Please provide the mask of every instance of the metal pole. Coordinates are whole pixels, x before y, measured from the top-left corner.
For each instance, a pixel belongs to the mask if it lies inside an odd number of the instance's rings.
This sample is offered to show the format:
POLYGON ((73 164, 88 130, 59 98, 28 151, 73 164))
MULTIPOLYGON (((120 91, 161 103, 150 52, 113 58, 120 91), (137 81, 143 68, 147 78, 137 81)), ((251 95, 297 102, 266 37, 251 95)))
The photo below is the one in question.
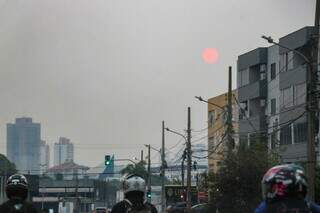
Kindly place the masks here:
MULTIPOLYGON (((151 158, 150 154, 151 155, 150 149, 151 147, 149 143, 148 148, 148 177, 147 181, 148 185, 148 194, 152 193, 151 192, 151 158)), ((151 201, 148 196, 147 200, 148 198, 148 202, 152 202, 151 201)))
POLYGON ((141 150, 141 162, 143 162, 144 161, 143 150, 141 150))
POLYGON ((184 191, 184 160, 182 160, 181 165, 181 183, 183 191, 184 191))
POLYGON ((187 134, 187 211, 188 213, 191 212, 191 175, 191 169, 192 165, 191 152, 191 110, 189 106, 188 108, 188 117, 187 134))
POLYGON ((166 205, 165 202, 165 165, 166 167, 165 162, 165 124, 163 120, 162 123, 162 140, 161 157, 161 162, 162 160, 161 169, 161 174, 162 180, 161 187, 162 185, 161 202, 161 211, 164 212, 165 212, 166 205))

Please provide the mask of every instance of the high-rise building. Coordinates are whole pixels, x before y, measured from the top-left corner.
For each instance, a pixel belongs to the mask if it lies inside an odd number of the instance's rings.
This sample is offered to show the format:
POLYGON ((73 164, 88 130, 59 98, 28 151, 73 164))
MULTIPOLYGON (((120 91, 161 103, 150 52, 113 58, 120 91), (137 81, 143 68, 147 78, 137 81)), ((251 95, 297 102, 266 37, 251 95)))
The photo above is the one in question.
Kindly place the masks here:
POLYGON ((279 39, 279 44, 289 49, 280 47, 274 45, 266 48, 258 48, 239 56, 238 61, 237 85, 240 108, 239 131, 240 143, 251 144, 257 142, 265 141, 268 145, 270 149, 275 149, 280 155, 283 162, 307 161, 307 118, 306 114, 307 74, 308 66, 304 58, 297 54, 296 50, 307 56, 311 51, 313 37, 318 34, 314 27, 304 27, 279 39))
POLYGON ((49 146, 45 141, 41 141, 40 144, 40 167, 41 173, 44 173, 50 166, 50 150, 49 146))
POLYGON ((40 140, 41 128, 39 123, 33 123, 31 118, 22 117, 24 118, 17 118, 14 123, 7 123, 7 156, 9 160, 15 164, 18 171, 22 173, 26 173, 37 174, 40 172, 40 140))
POLYGON ((54 144, 54 165, 60 165, 66 162, 67 161, 73 161, 74 159, 74 147, 72 143, 71 144, 70 139, 64 137, 60 137, 59 140, 59 142, 54 144))

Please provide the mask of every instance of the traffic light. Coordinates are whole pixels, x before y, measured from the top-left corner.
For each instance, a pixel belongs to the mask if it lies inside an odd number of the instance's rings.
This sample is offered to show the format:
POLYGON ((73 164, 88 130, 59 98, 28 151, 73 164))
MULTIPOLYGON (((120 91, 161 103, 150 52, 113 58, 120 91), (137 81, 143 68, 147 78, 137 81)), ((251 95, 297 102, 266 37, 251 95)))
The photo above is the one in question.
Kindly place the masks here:
POLYGON ((149 190, 147 193, 147 198, 148 202, 151 202, 151 192, 149 190))
POLYGON ((105 164, 106 166, 110 164, 111 159, 110 155, 105 155, 105 164))
POLYGON ((197 162, 195 160, 193 163, 193 169, 196 170, 197 170, 197 162))

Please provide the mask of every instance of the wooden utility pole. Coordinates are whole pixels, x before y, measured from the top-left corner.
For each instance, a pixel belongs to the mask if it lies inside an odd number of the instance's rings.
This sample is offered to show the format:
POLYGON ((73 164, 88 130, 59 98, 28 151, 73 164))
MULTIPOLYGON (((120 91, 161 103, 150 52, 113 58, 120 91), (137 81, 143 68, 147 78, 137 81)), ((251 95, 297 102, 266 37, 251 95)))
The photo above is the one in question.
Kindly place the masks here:
POLYGON ((232 68, 233 67, 229 66, 228 79, 228 94, 227 112, 227 144, 228 151, 230 151, 234 148, 233 133, 232 115, 232 68))
POLYGON ((190 213, 191 211, 191 173, 192 165, 191 140, 191 110, 189 106, 188 108, 188 116, 187 133, 187 142, 186 146, 187 152, 187 212, 190 213))
POLYGON ((308 195, 310 200, 314 201, 315 195, 315 175, 316 163, 317 159, 315 151, 315 123, 316 117, 315 108, 317 109, 318 102, 314 95, 317 88, 316 83, 318 80, 317 73, 318 69, 319 53, 319 38, 318 40, 319 32, 320 5, 320 0, 316 0, 315 23, 315 27, 317 34, 313 39, 315 39, 315 42, 311 40, 309 59, 307 75, 307 118, 308 126, 307 157, 308 161, 307 165, 308 183, 309 187, 308 188, 308 195))

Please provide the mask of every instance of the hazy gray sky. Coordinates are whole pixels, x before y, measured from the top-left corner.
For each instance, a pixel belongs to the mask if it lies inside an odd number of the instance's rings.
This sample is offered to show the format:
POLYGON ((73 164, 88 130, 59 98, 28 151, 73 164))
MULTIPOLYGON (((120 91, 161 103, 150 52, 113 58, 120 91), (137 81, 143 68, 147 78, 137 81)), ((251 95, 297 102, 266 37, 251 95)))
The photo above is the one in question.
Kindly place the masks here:
MULTIPOLYGON (((52 145, 61 135, 70 138, 75 145, 75 158, 78 163, 92 166, 102 162, 105 154, 115 153, 120 158, 138 157, 144 144, 149 143, 158 148, 161 143, 161 121, 165 120, 168 127, 181 131, 186 128, 187 105, 192 107, 192 128, 196 130, 206 128, 206 105, 195 100, 193 96, 213 97, 227 90, 227 66, 232 65, 236 74, 236 60, 238 55, 257 47, 267 45, 260 37, 263 33, 278 38, 307 25, 312 25, 314 21, 315 0, 117 0, 0 0, 0 153, 6 153, 6 123, 13 122, 16 117, 29 116, 42 125, 42 138, 52 145), (221 54, 218 64, 205 64, 201 57, 203 50, 208 47, 217 48, 221 54)), ((172 146, 181 138, 171 135, 166 136, 168 147, 172 146)), ((176 151, 182 147, 177 145, 176 151)), ((205 136, 206 132, 197 137, 205 136)))

